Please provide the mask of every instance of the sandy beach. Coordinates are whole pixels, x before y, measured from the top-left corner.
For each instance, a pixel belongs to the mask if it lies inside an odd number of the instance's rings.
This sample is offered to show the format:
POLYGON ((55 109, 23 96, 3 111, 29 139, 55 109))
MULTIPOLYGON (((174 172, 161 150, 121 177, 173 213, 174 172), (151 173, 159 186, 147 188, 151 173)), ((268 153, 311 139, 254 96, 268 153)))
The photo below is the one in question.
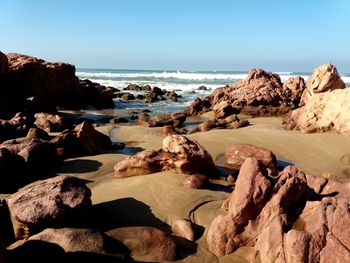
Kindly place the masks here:
MULTIPOLYGON (((114 178, 113 167, 119 160, 145 149, 161 149, 163 137, 160 128, 150 128, 125 125, 116 127, 112 124, 96 128, 100 131, 111 135, 113 141, 122 141, 126 143, 125 149, 106 152, 95 155, 69 159, 52 175, 70 175, 78 177, 86 181, 88 186, 92 191, 93 211, 96 216, 93 220, 97 229, 104 231, 124 226, 153 226, 170 233, 170 226, 175 219, 190 219, 207 230, 215 216, 225 212, 221 207, 223 201, 228 197, 233 187, 225 186, 227 182, 218 180, 214 183, 223 184, 222 188, 210 190, 201 190, 189 189, 182 187, 186 176, 173 171, 169 171, 120 179, 114 178)), ((249 119, 251 126, 235 130, 219 129, 187 135, 197 141, 210 152, 217 165, 220 165, 220 156, 228 145, 236 143, 248 143, 271 150, 275 153, 280 164, 284 166, 289 163, 293 164, 306 173, 318 176, 326 175, 344 181, 348 181, 347 172, 349 168, 341 159, 347 154, 350 146, 350 139, 341 135, 333 134, 304 134, 283 129, 280 118, 276 117, 249 119)), ((234 253, 218 259, 206 249, 206 231, 196 242, 198 245, 196 253, 178 262, 232 262, 246 262, 240 255, 244 254, 247 248, 241 248, 234 253)), ((136 260, 145 260, 143 257, 136 260)))

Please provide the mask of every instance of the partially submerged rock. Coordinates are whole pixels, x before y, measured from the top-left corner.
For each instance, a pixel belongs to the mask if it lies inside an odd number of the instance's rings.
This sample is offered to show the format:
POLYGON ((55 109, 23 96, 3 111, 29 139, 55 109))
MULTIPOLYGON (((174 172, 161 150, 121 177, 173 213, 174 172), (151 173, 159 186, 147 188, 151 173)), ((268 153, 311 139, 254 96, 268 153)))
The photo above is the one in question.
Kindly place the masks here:
POLYGON ((84 182, 78 178, 66 176, 58 176, 45 180, 37 181, 26 186, 18 190, 19 191, 5 198, 5 201, 9 210, 14 232, 16 239, 24 239, 48 227, 53 227, 58 225, 68 218, 74 216, 78 215, 91 207, 91 191, 86 186, 84 182))

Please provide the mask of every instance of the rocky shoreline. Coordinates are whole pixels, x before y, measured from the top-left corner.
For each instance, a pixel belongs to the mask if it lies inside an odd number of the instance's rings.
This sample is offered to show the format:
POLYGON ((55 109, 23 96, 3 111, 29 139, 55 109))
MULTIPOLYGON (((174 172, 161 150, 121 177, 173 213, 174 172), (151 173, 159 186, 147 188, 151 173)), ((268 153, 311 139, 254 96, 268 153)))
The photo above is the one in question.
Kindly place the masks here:
MULTIPOLYGON (((0 166, 2 203, 0 214, 0 262, 11 262, 33 260, 37 262, 94 259, 99 262, 158 262, 179 260, 185 262, 224 262, 239 260, 246 262, 350 262, 349 226, 350 222, 350 182, 334 180, 330 174, 311 174, 303 172, 291 163, 281 165, 282 150, 273 153, 268 145, 280 139, 271 137, 263 147, 251 144, 260 136, 253 117, 279 117, 285 129, 311 133, 335 132, 338 140, 346 145, 350 131, 348 120, 348 91, 334 66, 329 64, 318 67, 306 82, 300 77, 293 77, 282 83, 278 75, 258 69, 251 70, 246 79, 213 91, 212 95, 195 101, 183 112, 154 116, 146 112, 138 112, 134 118, 134 125, 122 125, 130 119, 113 118, 104 126, 98 127, 84 120, 64 117, 57 108, 114 107, 115 90, 87 80, 79 80, 75 75, 75 66, 63 63, 52 63, 28 56, 16 54, 3 55, 0 51, 0 96, 0 166), (113 127, 125 132, 125 141, 116 143, 110 132, 113 127), (72 168, 63 168, 73 161, 83 165, 72 168), (188 119, 197 118, 197 125, 187 126, 188 119), (84 162, 96 165, 84 172, 84 162), (221 147, 221 156, 216 151, 215 144, 221 147), (231 143, 235 134, 239 143, 231 143)), ((141 99, 146 103, 166 99, 176 101, 179 95, 153 87, 130 85, 125 90, 141 90, 147 93, 141 99)), ((267 126, 266 134, 287 134, 296 140, 299 132, 276 130, 276 126, 267 126)), ((348 165, 347 152, 340 152, 344 168, 348 165)), ((130 93, 119 93, 121 98, 130 99, 130 93)), ((284 141, 292 149, 293 142, 284 141)))

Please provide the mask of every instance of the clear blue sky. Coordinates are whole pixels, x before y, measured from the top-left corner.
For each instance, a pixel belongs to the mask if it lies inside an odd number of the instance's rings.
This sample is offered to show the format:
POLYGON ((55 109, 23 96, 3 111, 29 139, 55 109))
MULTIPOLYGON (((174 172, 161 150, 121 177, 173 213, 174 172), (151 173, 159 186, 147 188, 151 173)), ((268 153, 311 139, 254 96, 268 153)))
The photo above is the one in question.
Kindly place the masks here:
POLYGON ((278 71, 311 71, 317 65, 328 62, 334 63, 340 72, 350 72, 350 0, 344 0, 237 0, 118 0, 110 1, 104 0, 0 0, 0 50, 5 53, 16 52, 40 57, 50 61, 62 61, 74 64, 78 67, 147 69, 244 70, 255 67, 278 71))

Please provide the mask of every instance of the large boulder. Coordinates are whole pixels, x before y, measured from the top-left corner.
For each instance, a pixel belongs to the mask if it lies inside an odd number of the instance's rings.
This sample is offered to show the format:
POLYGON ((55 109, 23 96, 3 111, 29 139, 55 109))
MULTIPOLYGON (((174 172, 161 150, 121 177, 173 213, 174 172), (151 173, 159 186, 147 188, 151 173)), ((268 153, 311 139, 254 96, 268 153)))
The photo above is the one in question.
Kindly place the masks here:
POLYGON ((5 198, 5 201, 9 210, 14 232, 16 239, 24 239, 48 227, 54 227, 68 219, 76 216, 84 212, 91 207, 91 191, 86 186, 84 182, 78 178, 66 176, 58 176, 45 180, 37 181, 22 188, 15 193, 5 198))
POLYGON ((286 80, 283 84, 283 88, 286 94, 286 100, 289 101, 292 106, 297 107, 298 107, 302 95, 306 87, 305 80, 301 77, 290 77, 290 78, 286 80))
POLYGON ((304 106, 293 111, 284 117, 283 122, 284 127, 288 129, 294 129, 299 130, 305 133, 323 132, 332 131, 349 136, 350 134, 350 124, 349 120, 350 104, 349 106, 350 93, 350 89, 338 89, 331 92, 316 93, 309 98, 304 106))
POLYGON ((116 240, 110 237, 95 230, 91 229, 63 228, 53 229, 55 228, 48 228, 37 234, 30 237, 27 241, 42 241, 51 243, 56 244, 62 248, 66 252, 84 252, 100 254, 105 254, 114 255, 121 258, 129 259, 126 247, 125 248, 116 240))
POLYGON ((314 94, 321 93, 338 89, 345 89, 345 84, 338 73, 336 67, 331 64, 323 64, 314 70, 312 74, 307 81, 305 90, 302 95, 301 101, 301 105, 304 105, 314 94))
POLYGON ((29 139, 24 137, 20 138, 6 141, 1 144, 0 143, 0 147, 7 148, 12 154, 16 154, 20 156, 25 160, 28 170, 34 178, 40 176, 44 172, 46 172, 55 168, 58 161, 58 158, 56 148, 52 144, 45 140, 35 139, 29 139))
POLYGON ((225 163, 228 167, 236 169, 240 169, 246 158, 250 157, 255 158, 259 160, 267 166, 271 168, 276 168, 276 157, 272 151, 271 151, 248 144, 234 144, 227 147, 225 151, 225 163))
POLYGON ((66 130, 51 140, 51 143, 57 147, 55 148, 63 148, 64 153, 64 157, 68 157, 86 155, 95 153, 102 150, 106 150, 111 148, 112 143, 110 137, 98 131, 90 124, 86 122, 84 122, 76 126, 74 130, 66 130))
POLYGON ((174 155, 174 161, 173 163, 174 167, 184 174, 193 174, 198 173, 206 175, 210 177, 215 177, 218 173, 217 169, 209 152, 205 149, 197 142, 191 140, 184 136, 180 135, 168 135, 163 141, 163 150, 170 153, 174 155))
POLYGON ((14 53, 11 53, 7 55, 9 63, 9 68, 8 79, 13 96, 19 99, 18 102, 22 99, 33 96, 37 96, 45 99, 48 104, 61 105, 65 105, 69 100, 72 104, 81 94, 76 84, 75 67, 72 65, 64 63, 52 63, 44 61, 44 60, 28 56, 14 53))
POLYGON ((221 215, 214 219, 208 231, 207 238, 208 250, 220 257, 231 253, 243 246, 249 246, 260 255, 259 262, 346 262, 349 256, 350 241, 349 237, 350 215, 349 207, 350 203, 349 183, 340 183, 335 181, 319 179, 301 172, 295 166, 289 166, 277 175, 261 162, 253 158, 247 158, 242 165, 236 184, 235 190, 228 199, 229 206, 227 215, 221 215))

